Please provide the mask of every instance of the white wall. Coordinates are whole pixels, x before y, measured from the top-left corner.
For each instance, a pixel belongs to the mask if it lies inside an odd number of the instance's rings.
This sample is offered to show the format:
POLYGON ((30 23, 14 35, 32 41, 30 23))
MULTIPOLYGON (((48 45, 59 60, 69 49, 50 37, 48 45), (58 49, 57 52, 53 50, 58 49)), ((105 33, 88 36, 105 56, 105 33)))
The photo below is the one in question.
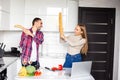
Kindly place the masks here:
POLYGON ((0 43, 4 41, 2 32, 0 32, 0 43))
POLYGON ((20 38, 21 34, 21 32, 13 31, 1 31, 0 34, 0 39, 3 39, 2 40, 2 41, 0 40, 2 42, 5 42, 3 43, 7 45, 6 46, 5 51, 10 51, 11 49, 11 47, 18 47, 19 45, 20 38))
POLYGON ((119 3, 120 5, 120 0, 79 0, 79 6, 84 7, 95 7, 110 8, 116 8, 116 16, 115 31, 115 38, 114 53, 114 67, 113 76, 113 80, 120 80, 120 68, 119 70, 120 66, 120 57, 119 54, 120 56, 119 48, 120 44, 118 44, 119 42, 119 38, 120 34, 119 36, 120 32, 119 34, 120 26, 119 28, 120 22, 119 23, 120 19, 120 8, 119 3))

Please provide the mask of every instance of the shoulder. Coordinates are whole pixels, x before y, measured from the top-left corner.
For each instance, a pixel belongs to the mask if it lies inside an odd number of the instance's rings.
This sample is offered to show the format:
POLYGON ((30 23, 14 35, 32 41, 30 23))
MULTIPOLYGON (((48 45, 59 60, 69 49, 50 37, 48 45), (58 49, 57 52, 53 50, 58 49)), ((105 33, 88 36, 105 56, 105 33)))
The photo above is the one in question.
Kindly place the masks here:
POLYGON ((37 31, 37 34, 42 34, 43 36, 43 32, 41 31, 37 31))
POLYGON ((70 38, 75 36, 72 34, 68 35, 67 38, 70 38))
POLYGON ((22 32, 22 36, 25 36, 25 34, 26 33, 22 32))
POLYGON ((86 39, 84 38, 83 38, 80 40, 84 43, 86 43, 86 39))
POLYGON ((44 35, 42 31, 37 31, 36 35, 40 37, 44 37, 44 35))

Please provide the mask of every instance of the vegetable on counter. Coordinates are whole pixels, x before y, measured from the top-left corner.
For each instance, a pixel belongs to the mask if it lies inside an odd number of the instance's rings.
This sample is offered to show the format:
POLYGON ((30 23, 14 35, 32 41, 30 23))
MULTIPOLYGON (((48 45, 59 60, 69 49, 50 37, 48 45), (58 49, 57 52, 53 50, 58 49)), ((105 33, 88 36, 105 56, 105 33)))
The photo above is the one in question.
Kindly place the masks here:
POLYGON ((20 70, 18 74, 18 75, 22 77, 23 75, 23 77, 26 76, 27 76, 27 71, 25 67, 23 66, 20 70))
POLYGON ((34 73, 36 70, 34 66, 29 65, 29 66, 26 67, 27 73, 30 74, 34 74, 34 73))
POLYGON ((23 65, 18 74, 18 76, 22 77, 31 76, 39 76, 43 73, 40 71, 36 70, 34 66, 29 65, 25 67, 25 65, 24 67, 23 65))
POLYGON ((60 64, 59 63, 58 67, 53 67, 51 68, 53 72, 54 71, 59 70, 63 70, 63 66, 60 64))
POLYGON ((51 68, 53 72, 54 71, 58 70, 57 67, 53 67, 51 68))
POLYGON ((35 73, 34 71, 34 76, 40 76, 42 73, 43 72, 37 71, 35 73))

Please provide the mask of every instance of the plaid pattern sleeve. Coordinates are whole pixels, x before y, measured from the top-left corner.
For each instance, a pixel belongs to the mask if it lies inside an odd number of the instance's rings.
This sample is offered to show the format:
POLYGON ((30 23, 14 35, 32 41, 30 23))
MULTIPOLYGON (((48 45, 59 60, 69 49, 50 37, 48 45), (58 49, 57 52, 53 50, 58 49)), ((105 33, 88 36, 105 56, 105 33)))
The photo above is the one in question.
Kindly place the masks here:
POLYGON ((36 36, 34 36, 33 40, 38 44, 42 44, 42 43, 44 40, 44 36, 42 32, 40 31, 39 30, 36 34, 36 36))
POLYGON ((21 40, 19 44, 21 48, 23 47, 23 43, 25 39, 25 33, 23 32, 22 31, 21 40))

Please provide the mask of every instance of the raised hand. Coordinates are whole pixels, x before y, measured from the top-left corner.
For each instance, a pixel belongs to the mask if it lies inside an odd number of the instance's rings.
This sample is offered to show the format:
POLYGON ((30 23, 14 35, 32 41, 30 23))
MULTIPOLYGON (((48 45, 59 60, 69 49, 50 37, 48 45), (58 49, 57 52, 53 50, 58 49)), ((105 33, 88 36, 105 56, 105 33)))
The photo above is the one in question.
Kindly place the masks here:
POLYGON ((35 36, 29 31, 31 30, 24 28, 22 25, 18 25, 18 24, 14 26, 17 28, 23 29, 21 30, 27 35, 29 35, 33 37, 35 36))

